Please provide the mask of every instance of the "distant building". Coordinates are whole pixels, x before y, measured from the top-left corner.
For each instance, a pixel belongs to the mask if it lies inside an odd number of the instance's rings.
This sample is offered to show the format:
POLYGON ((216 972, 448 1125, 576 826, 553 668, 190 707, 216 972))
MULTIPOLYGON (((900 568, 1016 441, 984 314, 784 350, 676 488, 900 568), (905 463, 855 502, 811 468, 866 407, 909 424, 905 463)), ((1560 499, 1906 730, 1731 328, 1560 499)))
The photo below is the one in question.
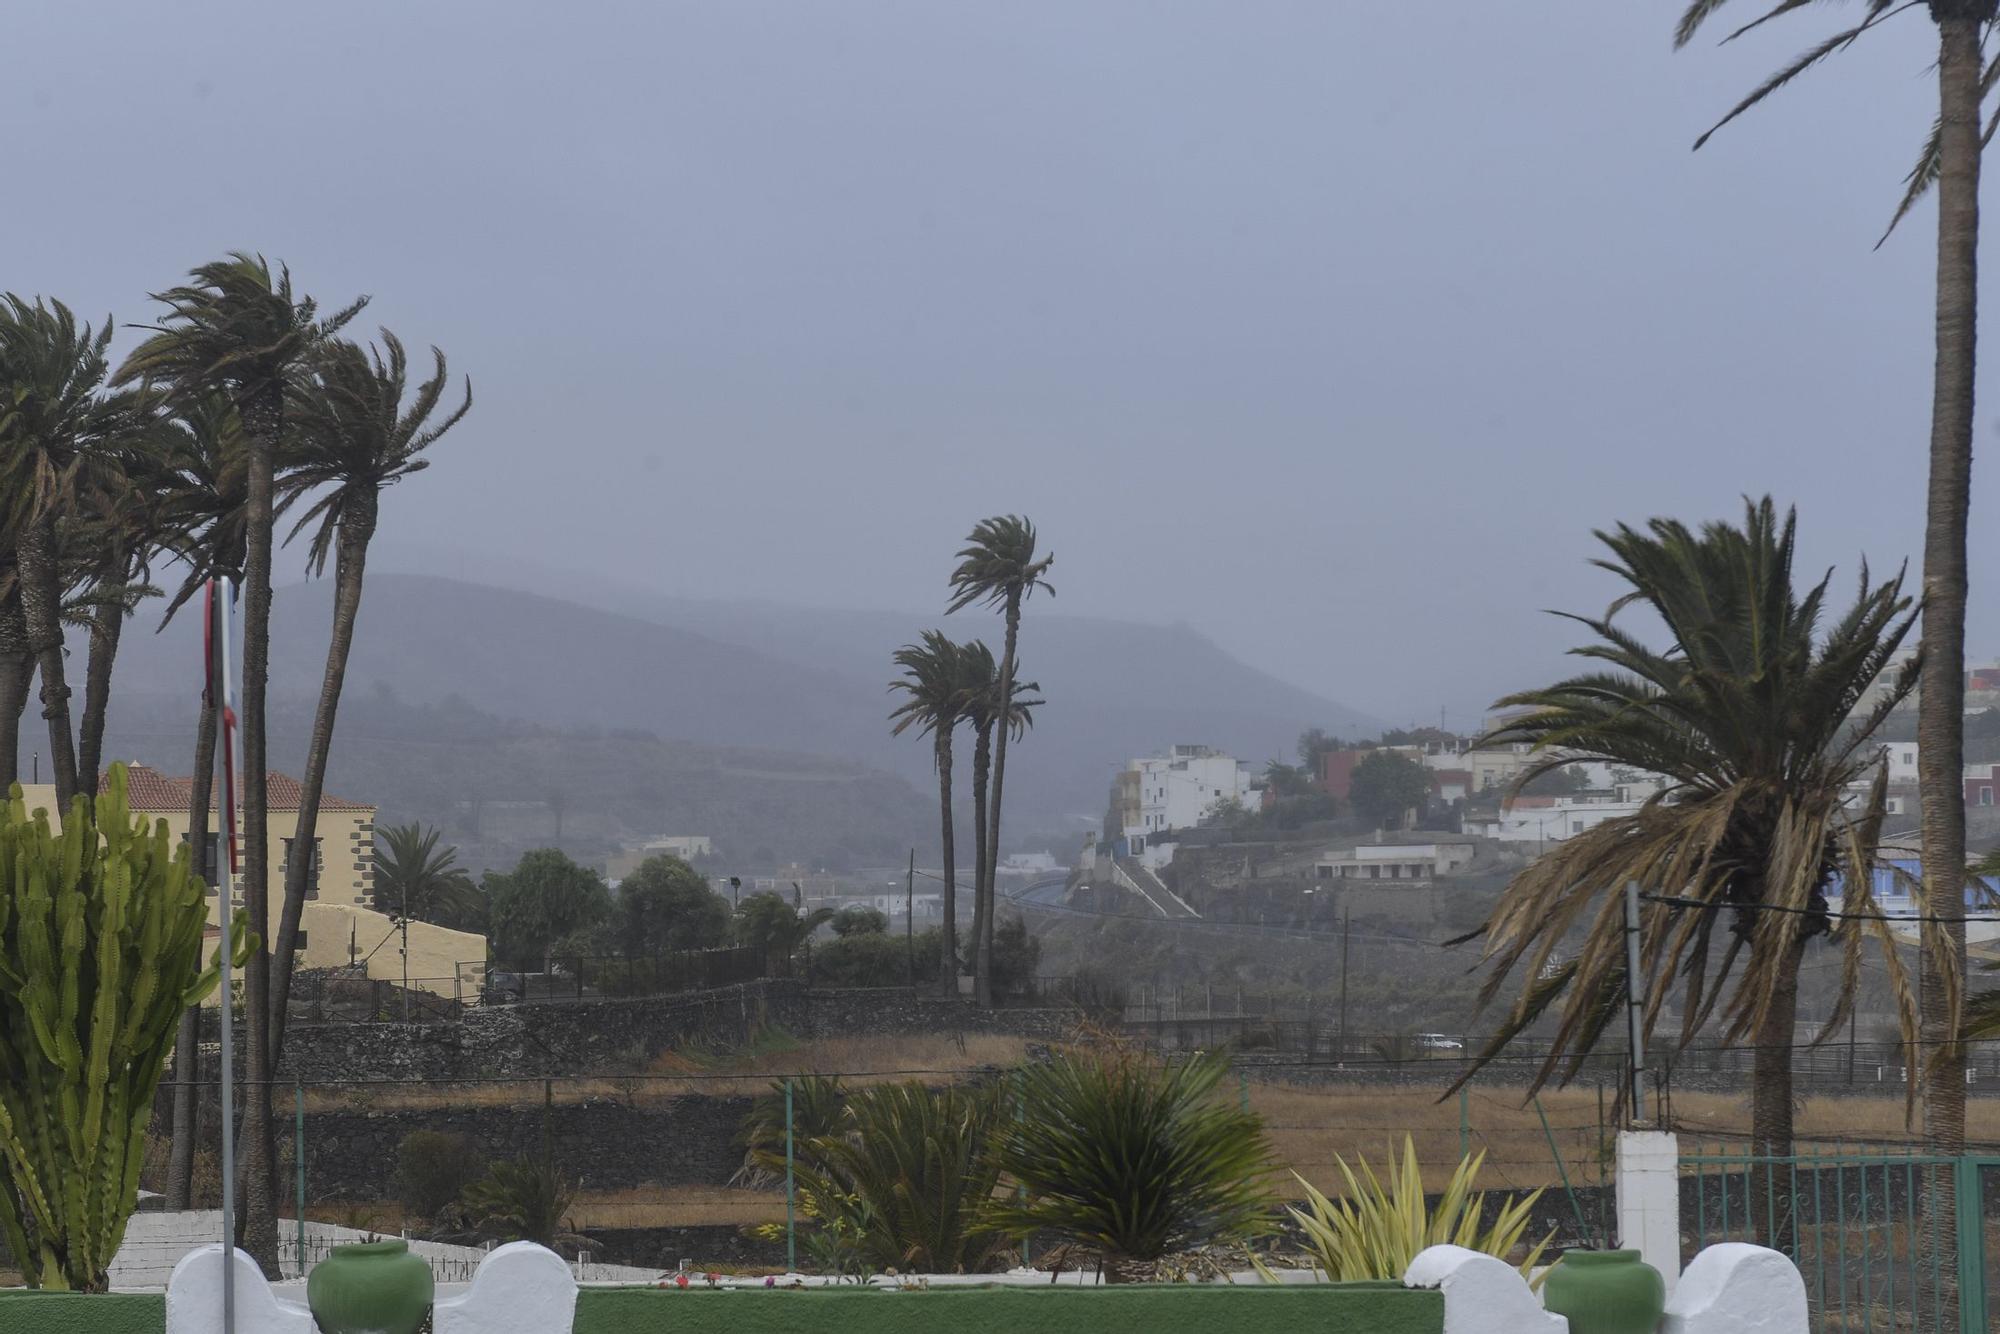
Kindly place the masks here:
POLYGON ((1967 807, 1992 807, 1996 805, 1996 790, 2000 788, 2000 764, 1988 764, 1966 766, 1963 774, 1964 800, 1967 807))
POLYGON ((1564 796, 1516 795, 1504 801, 1495 816, 1467 818, 1465 831, 1505 843, 1543 845, 1565 841, 1610 820, 1636 814, 1649 796, 1658 789, 1655 783, 1624 785, 1607 792, 1588 792, 1564 796))
POLYGON ((668 855, 687 861, 714 855, 711 837, 700 835, 680 835, 659 837, 628 845, 608 857, 605 870, 607 878, 614 881, 621 880, 632 873, 640 863, 653 856, 668 855))
POLYGON ((1315 878, 1322 880, 1430 880, 1453 872, 1474 860, 1477 843, 1471 838, 1440 839, 1428 841, 1401 842, 1382 840, 1327 853, 1315 862, 1315 878))
MULTIPOLYGON (((400 927, 373 907, 376 807, 323 793, 316 822, 296 966, 305 969, 326 969, 361 963, 368 977, 400 981, 403 975, 400 927)), ((408 931, 410 986, 449 996, 478 988, 486 955, 485 937, 413 921, 408 931)), ((266 869, 270 922, 277 923, 282 909, 287 866, 296 849, 300 784, 288 775, 267 773, 269 851, 266 869)), ((183 842, 188 839, 193 780, 169 776, 141 764, 127 766, 128 798, 133 813, 165 823, 171 836, 183 842)), ((27 808, 47 810, 55 828, 61 823, 52 784, 28 784, 23 789, 27 808)), ((222 814, 211 792, 207 838, 209 867, 220 868, 222 814)), ((220 872, 212 869, 209 893, 210 949, 218 938, 220 872)))
POLYGON ((1121 775, 1121 796, 1126 786, 1136 788, 1136 805, 1125 808, 1138 817, 1121 831, 1148 837, 1171 830, 1197 827, 1217 804, 1233 801, 1248 807, 1254 802, 1251 773, 1247 764, 1207 745, 1174 745, 1166 755, 1131 760, 1123 773, 1134 776, 1128 781, 1121 775))

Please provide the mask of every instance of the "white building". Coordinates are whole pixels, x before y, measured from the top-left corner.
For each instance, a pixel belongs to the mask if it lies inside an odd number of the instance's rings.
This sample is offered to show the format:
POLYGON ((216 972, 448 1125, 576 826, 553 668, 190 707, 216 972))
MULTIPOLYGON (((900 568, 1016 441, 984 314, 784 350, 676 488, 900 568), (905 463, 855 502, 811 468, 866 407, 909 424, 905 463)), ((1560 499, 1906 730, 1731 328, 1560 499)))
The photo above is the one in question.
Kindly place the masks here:
POLYGON ((1235 801, 1249 807, 1253 800, 1250 766, 1206 745, 1174 745, 1167 755, 1132 760, 1126 770, 1137 777, 1137 823, 1122 830, 1126 837, 1144 837, 1149 843, 1153 835, 1169 830, 1193 828, 1220 802, 1235 801))
POLYGON ((1471 838, 1415 843, 1377 842, 1329 852, 1315 862, 1315 878, 1322 880, 1428 880, 1450 874, 1473 860, 1477 847, 1471 838))
POLYGON ((1658 785, 1648 783, 1623 785, 1609 792, 1589 792, 1568 796, 1517 796, 1503 804, 1496 817, 1466 821, 1466 831, 1505 843, 1545 845, 1565 841, 1613 819, 1636 814, 1658 785))

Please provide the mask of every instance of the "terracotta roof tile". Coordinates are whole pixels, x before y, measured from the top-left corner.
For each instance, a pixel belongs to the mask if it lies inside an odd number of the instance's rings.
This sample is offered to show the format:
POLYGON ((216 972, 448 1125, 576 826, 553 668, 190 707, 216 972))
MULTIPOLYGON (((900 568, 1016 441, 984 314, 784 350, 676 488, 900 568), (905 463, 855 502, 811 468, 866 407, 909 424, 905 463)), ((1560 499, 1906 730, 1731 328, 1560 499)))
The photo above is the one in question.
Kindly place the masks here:
MULTIPOLYGON (((127 778, 129 799, 132 809, 142 811, 186 811, 190 804, 192 779, 188 777, 169 777, 143 765, 128 765, 127 778)), ((267 775, 268 808, 272 810, 298 810, 300 802, 300 786, 297 779, 271 770, 267 775)), ((320 808, 325 811, 362 811, 375 809, 372 805, 322 793, 320 808)))

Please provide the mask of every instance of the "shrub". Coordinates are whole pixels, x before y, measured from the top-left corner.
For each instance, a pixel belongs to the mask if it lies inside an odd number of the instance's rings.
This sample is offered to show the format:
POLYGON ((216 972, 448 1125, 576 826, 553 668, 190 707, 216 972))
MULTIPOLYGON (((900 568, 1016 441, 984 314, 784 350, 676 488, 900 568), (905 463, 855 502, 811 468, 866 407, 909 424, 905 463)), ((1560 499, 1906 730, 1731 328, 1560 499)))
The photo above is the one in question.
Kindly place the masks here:
MULTIPOLYGON (((1524 1236, 1541 1189, 1523 1197, 1511 1197, 1496 1211, 1492 1223, 1482 1229, 1484 1195, 1471 1190, 1483 1165, 1484 1151, 1461 1160, 1435 1207, 1429 1207, 1412 1139, 1406 1135, 1400 1166, 1393 1161, 1384 1178, 1379 1179, 1362 1159, 1359 1178, 1343 1159, 1335 1158, 1346 1184, 1345 1197, 1335 1203, 1295 1173, 1308 1208, 1287 1210, 1305 1234, 1308 1260, 1332 1282, 1400 1279, 1418 1253, 1433 1245, 1452 1244, 1507 1259, 1524 1236)), ((1524 1277, 1531 1275, 1554 1235, 1553 1231, 1530 1249, 1519 1267, 1524 1277)))
POLYGON ((398 1145, 395 1181, 399 1199, 413 1215, 433 1220, 446 1210, 484 1170, 484 1158, 463 1135, 418 1129, 405 1136, 398 1145))
POLYGON ((814 984, 831 987, 873 987, 905 985, 911 977, 913 961, 915 982, 920 986, 936 979, 940 952, 938 931, 934 929, 917 933, 913 943, 900 934, 860 933, 839 937, 814 947, 811 957, 811 977, 814 984))
POLYGON ((1164 1064, 1143 1053, 1122 1049, 1097 1052, 1070 1051, 1020 1072, 1021 1115, 999 1127, 997 1161, 1025 1198, 995 1205, 994 1220, 1016 1235, 1050 1229, 1103 1254, 1109 1282, 1151 1277, 1160 1260, 1172 1254, 1268 1231, 1270 1221, 1266 1177, 1272 1165, 1260 1118, 1218 1095, 1217 1086, 1228 1065, 1220 1053, 1164 1064))
POLYGON ((831 927, 837 937, 872 934, 883 934, 887 933, 888 919, 886 914, 874 908, 858 905, 850 905, 835 912, 831 919, 831 927))

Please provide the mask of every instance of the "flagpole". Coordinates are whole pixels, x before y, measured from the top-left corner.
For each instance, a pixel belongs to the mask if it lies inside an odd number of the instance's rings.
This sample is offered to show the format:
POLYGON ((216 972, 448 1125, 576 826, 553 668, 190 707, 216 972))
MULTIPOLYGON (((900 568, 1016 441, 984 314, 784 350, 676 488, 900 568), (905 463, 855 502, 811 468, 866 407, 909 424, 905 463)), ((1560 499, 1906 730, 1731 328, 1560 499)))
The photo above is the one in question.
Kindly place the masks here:
POLYGON ((215 632, 207 676, 212 687, 220 685, 219 711, 222 745, 220 816, 223 830, 223 889, 219 910, 220 1013, 219 1034, 223 1271, 222 1334, 235 1334, 235 1297, 234 1286, 235 1174, 233 1108, 233 1060, 232 921, 237 885, 236 736, 233 685, 230 667, 230 621, 233 592, 229 579, 209 581, 209 604, 215 632))

